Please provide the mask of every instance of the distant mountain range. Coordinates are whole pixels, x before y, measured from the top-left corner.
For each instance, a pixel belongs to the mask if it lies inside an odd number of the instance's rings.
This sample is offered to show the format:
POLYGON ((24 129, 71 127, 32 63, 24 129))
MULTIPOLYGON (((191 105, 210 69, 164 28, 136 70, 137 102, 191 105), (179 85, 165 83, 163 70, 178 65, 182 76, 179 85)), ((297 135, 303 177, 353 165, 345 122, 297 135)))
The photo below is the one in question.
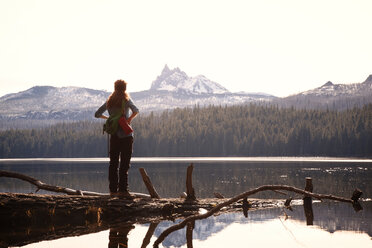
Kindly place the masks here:
POLYGON ((232 105, 243 104, 251 102, 265 102, 270 101, 275 98, 274 96, 262 93, 247 93, 243 92, 237 93, 232 93, 219 84, 208 79, 205 76, 201 75, 194 77, 190 77, 184 72, 177 68, 170 70, 167 65, 166 65, 159 76, 153 81, 150 89, 145 91, 131 93, 131 95, 139 107, 144 111, 161 111, 167 109, 190 107, 198 105, 200 106, 217 105, 232 105))
MULTIPOLYGON (((267 94, 253 93, 232 93, 222 86, 212 81, 201 75, 194 77, 190 77, 178 68, 171 70, 166 65, 161 73, 152 84, 149 90, 131 93, 131 96, 140 109, 141 112, 160 111, 167 109, 190 107, 197 105, 201 106, 210 105, 224 105, 243 104, 248 102, 269 101, 276 97, 267 94)), ((92 119, 95 111, 109 96, 110 92, 77 87, 63 87, 59 88, 50 86, 36 86, 24 91, 6 95, 0 98, 0 120, 28 119, 31 120, 79 120, 92 119)))
MULTIPOLYGON (((232 93, 221 85, 208 79, 202 75, 191 77, 178 68, 170 69, 166 64, 161 73, 153 82, 149 90, 130 93, 142 113, 153 111, 158 112, 168 109, 198 106, 219 105, 240 105, 249 103, 272 104, 284 107, 309 108, 326 108, 339 110, 363 105, 372 102, 372 74, 364 83, 346 84, 334 84, 329 82, 318 88, 287 97, 280 98, 264 93, 248 93, 244 92, 232 93)), ((96 110, 109 96, 111 92, 78 87, 63 87, 59 88, 50 86, 36 86, 24 91, 10 94, 0 97, 0 121, 3 123, 20 119, 32 121, 68 121, 93 119, 93 115, 96 110)))
POLYGON ((76 87, 65 87, 59 88, 48 86, 36 86, 24 91, 6 95, 0 98, 0 119, 36 119, 41 120, 50 119, 73 120, 86 119, 92 116, 92 110, 103 103, 105 99, 109 96, 109 92, 76 87))
POLYGON ((291 107, 313 109, 328 109, 343 110, 355 107, 359 107, 372 102, 372 74, 363 83, 343 84, 334 84, 330 81, 320 87, 283 98, 275 99, 273 102, 285 107, 291 107))

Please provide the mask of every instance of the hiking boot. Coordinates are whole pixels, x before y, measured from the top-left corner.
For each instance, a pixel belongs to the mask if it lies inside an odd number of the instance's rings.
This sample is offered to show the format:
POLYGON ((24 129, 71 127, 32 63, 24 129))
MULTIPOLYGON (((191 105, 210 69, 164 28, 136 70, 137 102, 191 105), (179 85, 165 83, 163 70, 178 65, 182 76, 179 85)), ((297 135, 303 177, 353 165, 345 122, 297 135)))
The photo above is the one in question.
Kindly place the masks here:
POLYGON ((134 195, 130 194, 129 191, 119 191, 118 193, 118 197, 121 198, 129 199, 133 199, 135 198, 134 195))

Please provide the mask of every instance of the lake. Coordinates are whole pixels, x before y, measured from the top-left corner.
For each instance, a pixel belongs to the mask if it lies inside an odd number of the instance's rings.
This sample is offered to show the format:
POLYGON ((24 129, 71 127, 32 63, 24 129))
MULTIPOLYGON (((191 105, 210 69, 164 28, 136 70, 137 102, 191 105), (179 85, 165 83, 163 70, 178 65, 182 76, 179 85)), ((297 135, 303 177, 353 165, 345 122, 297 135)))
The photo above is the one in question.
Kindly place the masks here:
MULTIPOLYGON (((275 208, 250 211, 247 218, 240 212, 223 214, 200 221, 196 221, 192 233, 192 242, 194 247, 219 247, 256 246, 265 247, 269 246, 282 247, 348 247, 352 246, 367 247, 372 246, 372 204, 371 200, 372 186, 372 160, 331 158, 134 158, 129 175, 130 191, 147 193, 137 168, 144 167, 161 197, 177 197, 185 191, 186 171, 188 165, 194 162, 193 181, 196 196, 200 198, 213 197, 213 192, 219 192, 227 198, 259 186, 269 184, 281 184, 304 188, 306 176, 313 178, 314 192, 349 197, 356 187, 363 191, 362 211, 355 212, 350 204, 327 201, 313 203, 314 225, 307 226, 302 205, 293 205, 293 212, 283 208, 275 208)), ((46 183, 65 187, 107 193, 108 189, 107 159, 32 159, 28 160, 0 160, 0 169, 22 173, 36 178, 46 183)), ((143 241, 151 223, 122 223, 121 225, 80 236, 60 238, 26 245, 25 247, 117 247, 119 243, 128 243, 129 247, 143 247, 143 241)), ((0 178, 0 192, 30 193, 35 191, 35 187, 18 179, 0 178)), ((168 236, 160 247, 187 247, 186 230, 182 229, 168 236)), ((171 220, 151 225, 155 228, 154 234, 149 241, 148 247, 152 247, 152 244, 164 229, 174 224, 171 220)), ((265 192, 252 196, 256 198, 283 198, 292 197, 299 200, 303 197, 290 193, 286 196, 273 192, 265 192)), ((51 193, 41 191, 38 193, 51 193)))

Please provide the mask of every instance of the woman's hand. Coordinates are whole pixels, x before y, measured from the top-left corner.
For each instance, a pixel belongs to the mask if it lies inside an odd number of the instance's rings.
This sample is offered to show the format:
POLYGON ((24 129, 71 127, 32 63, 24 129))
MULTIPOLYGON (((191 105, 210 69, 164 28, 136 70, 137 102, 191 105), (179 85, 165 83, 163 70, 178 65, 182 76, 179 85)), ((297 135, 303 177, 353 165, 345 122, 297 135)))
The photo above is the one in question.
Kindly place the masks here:
POLYGON ((139 114, 137 112, 133 112, 129 118, 128 117, 127 121, 130 126, 132 120, 139 114))

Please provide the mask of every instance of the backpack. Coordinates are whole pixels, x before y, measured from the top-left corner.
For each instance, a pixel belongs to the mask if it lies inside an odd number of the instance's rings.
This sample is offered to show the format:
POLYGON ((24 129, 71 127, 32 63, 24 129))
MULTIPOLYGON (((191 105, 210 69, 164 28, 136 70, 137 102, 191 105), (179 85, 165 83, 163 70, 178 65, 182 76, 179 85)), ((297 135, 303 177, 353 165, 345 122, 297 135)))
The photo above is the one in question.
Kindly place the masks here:
POLYGON ((119 120, 121 117, 123 113, 125 104, 125 100, 123 100, 121 110, 114 113, 110 115, 103 126, 103 131, 111 135, 116 133, 118 129, 119 125, 119 120))

